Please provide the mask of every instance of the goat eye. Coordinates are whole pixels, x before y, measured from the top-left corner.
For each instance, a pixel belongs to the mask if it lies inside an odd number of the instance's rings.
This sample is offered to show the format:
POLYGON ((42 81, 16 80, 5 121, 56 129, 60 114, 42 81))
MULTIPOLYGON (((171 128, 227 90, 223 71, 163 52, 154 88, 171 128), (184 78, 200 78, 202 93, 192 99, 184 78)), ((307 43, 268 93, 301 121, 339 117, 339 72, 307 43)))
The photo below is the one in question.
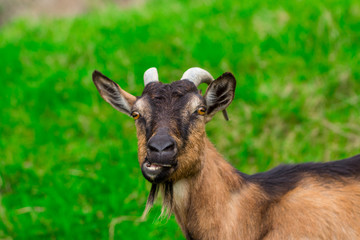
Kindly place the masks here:
POLYGON ((206 108, 205 107, 201 107, 197 110, 198 114, 203 115, 206 113, 206 108))
POLYGON ((140 115, 138 112, 132 112, 131 115, 133 118, 134 119, 136 120, 137 119, 141 116, 140 115))

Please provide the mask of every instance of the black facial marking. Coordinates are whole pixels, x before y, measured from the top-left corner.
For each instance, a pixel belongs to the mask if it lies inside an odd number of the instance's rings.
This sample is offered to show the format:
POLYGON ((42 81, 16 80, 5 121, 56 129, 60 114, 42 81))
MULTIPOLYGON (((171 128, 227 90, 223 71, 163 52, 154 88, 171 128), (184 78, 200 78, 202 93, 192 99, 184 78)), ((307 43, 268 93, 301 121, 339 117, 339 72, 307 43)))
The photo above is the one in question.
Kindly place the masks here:
POLYGON ((153 131, 153 121, 150 121, 148 125, 146 127, 146 140, 148 141, 152 135, 153 134, 152 129, 153 131))
POLYGON ((141 97, 146 99, 149 103, 150 109, 146 109, 150 112, 151 118, 146 124, 146 139, 149 140, 151 136, 155 133, 157 128, 161 125, 161 127, 167 127, 174 133, 180 134, 181 138, 186 141, 190 133, 189 129, 192 123, 197 118, 190 113, 189 116, 186 120, 182 114, 184 107, 190 101, 194 94, 202 98, 195 85, 191 82, 186 80, 178 81, 169 84, 163 84, 159 82, 155 82, 148 84, 145 88, 141 97), (172 120, 171 122, 176 124, 176 126, 170 126, 170 120, 172 120), (171 129, 175 127, 177 129, 171 129))
POLYGON ((140 125, 145 126, 146 126, 146 119, 142 117, 141 117, 137 120, 140 125))

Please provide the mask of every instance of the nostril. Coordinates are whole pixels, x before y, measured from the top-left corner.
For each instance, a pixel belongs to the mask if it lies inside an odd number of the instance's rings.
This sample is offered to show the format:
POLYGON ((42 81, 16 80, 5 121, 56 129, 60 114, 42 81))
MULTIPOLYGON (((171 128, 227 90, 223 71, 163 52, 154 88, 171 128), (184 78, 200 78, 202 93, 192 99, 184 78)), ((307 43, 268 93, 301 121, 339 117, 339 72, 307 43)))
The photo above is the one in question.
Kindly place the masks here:
POLYGON ((159 149, 157 147, 150 144, 148 144, 148 149, 153 152, 159 152, 159 149))
POLYGON ((156 135, 150 139, 148 143, 148 150, 152 152, 159 152, 157 153, 166 152, 173 152, 175 149, 175 143, 173 139, 169 136, 167 135, 159 135, 161 136, 156 135))
POLYGON ((174 150, 175 144, 171 142, 169 142, 169 144, 161 151, 173 151, 174 150))

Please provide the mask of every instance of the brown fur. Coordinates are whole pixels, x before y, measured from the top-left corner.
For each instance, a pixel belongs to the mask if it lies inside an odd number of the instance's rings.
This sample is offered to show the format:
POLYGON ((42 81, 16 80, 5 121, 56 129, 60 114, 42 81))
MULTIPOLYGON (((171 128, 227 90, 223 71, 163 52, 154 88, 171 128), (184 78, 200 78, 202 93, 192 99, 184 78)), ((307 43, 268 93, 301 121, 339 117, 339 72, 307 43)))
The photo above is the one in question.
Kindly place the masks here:
POLYGON ((197 174, 184 180, 180 183, 186 186, 186 190, 182 189, 182 194, 187 197, 179 204, 181 196, 175 193, 175 202, 174 211, 176 218, 187 238, 198 239, 336 239, 356 239, 360 237, 360 183, 351 179, 343 179, 343 182, 333 182, 329 185, 323 184, 316 177, 304 175, 303 180, 298 183, 297 187, 287 193, 278 201, 272 201, 256 183, 248 183, 234 172, 232 166, 225 161, 216 151, 210 142, 206 140, 205 154, 202 160, 204 168, 197 174))
MULTIPOLYGON (((205 133, 204 128, 197 128, 198 125, 202 125, 205 122, 200 122, 199 124, 194 126, 194 128, 190 130, 190 133, 188 141, 185 147, 179 152, 178 161, 179 166, 177 170, 171 178, 172 181, 174 181, 191 176, 198 173, 201 169, 203 167, 201 159, 205 153, 202 149, 204 145, 205 133)), ((178 145, 182 144, 180 139, 175 137, 176 141, 178 145)))

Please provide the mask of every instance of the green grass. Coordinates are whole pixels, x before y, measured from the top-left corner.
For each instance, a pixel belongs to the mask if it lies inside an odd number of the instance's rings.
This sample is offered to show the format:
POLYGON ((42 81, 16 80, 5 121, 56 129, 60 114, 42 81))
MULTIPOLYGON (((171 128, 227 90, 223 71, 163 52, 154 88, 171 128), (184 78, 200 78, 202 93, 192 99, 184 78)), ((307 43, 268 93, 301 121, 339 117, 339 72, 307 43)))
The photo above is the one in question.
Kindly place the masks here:
POLYGON ((73 18, 47 19, 17 19, 0 28, 0 109, 0 239, 109 239, 109 231, 114 230, 114 239, 184 239, 173 217, 167 222, 158 220, 159 204, 151 213, 146 222, 139 222, 138 218, 142 213, 149 187, 138 168, 135 129, 132 119, 114 110, 100 98, 91 80, 92 70, 98 69, 135 95, 140 95, 143 87, 142 74, 148 67, 158 66, 161 81, 168 82, 178 79, 187 68, 197 66, 207 69, 216 77, 226 71, 232 71, 237 78, 236 96, 228 111, 231 122, 224 122, 220 113, 207 127, 209 137, 225 157, 240 170, 249 173, 266 170, 279 164, 313 161, 328 161, 348 157, 359 153, 360 139, 360 4, 357 0, 331 1, 219 1, 175 1, 154 0, 141 7, 121 10, 113 6, 73 18))

